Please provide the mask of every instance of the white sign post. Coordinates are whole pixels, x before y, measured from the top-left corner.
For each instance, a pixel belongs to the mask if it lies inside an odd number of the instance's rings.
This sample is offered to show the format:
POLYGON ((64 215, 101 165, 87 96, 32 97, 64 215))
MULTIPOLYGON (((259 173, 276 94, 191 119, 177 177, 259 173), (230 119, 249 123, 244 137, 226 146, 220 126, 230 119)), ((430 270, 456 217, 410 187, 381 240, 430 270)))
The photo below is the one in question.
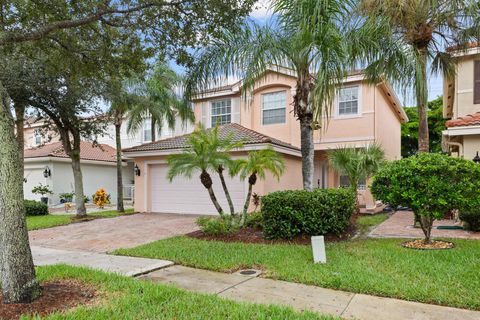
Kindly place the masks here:
POLYGON ((312 246, 314 263, 326 263, 326 253, 325 249, 324 236, 312 236, 311 239, 311 244, 312 246))

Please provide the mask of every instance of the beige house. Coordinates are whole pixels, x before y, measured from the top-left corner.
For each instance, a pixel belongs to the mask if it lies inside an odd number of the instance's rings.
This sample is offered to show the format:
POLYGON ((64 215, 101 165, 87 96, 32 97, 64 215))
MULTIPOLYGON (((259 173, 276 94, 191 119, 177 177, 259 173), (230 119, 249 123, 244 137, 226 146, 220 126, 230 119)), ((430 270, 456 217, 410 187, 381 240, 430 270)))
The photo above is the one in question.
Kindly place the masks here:
MULTIPOLYGON (((295 92, 296 78, 289 69, 271 70, 258 80, 251 95, 244 97, 241 82, 202 93, 193 102, 196 120, 208 128, 217 124, 222 125, 221 130, 245 137, 247 142, 245 148, 234 153, 235 158, 245 156, 246 151, 271 146, 283 155, 287 164, 287 171, 278 182, 270 176, 263 182, 257 182, 253 192, 263 195, 276 190, 301 189, 302 183, 299 122, 293 116, 293 96, 295 92)), ((325 131, 315 131, 315 185, 319 188, 330 188, 348 184, 347 180, 332 169, 327 160, 328 152, 340 146, 363 147, 370 143, 376 142, 384 148, 387 158, 392 160, 401 158, 401 123, 408 120, 395 93, 387 83, 369 84, 361 72, 349 74, 345 80, 338 96, 332 107, 332 116, 325 131)), ((135 210, 142 212, 158 212, 214 214, 215 210, 197 177, 188 178, 176 178, 171 184, 166 177, 167 170, 166 157, 170 154, 182 152, 187 137, 180 136, 123 150, 126 156, 133 159, 140 172, 135 178, 135 210)), ((235 206, 239 209, 243 203, 247 188, 247 182, 232 178, 228 183, 235 206)), ((359 188, 360 200, 369 210, 376 207, 364 181, 359 188)), ((219 182, 214 180, 214 188, 223 206, 227 208, 219 182)))
POLYGON ((443 133, 443 150, 453 155, 467 159, 473 159, 480 150, 480 44, 476 43, 472 43, 467 50, 453 51, 452 54, 456 59, 456 75, 454 79, 446 79, 444 82, 444 106, 443 113, 444 117, 450 119, 446 124, 447 129, 443 133))

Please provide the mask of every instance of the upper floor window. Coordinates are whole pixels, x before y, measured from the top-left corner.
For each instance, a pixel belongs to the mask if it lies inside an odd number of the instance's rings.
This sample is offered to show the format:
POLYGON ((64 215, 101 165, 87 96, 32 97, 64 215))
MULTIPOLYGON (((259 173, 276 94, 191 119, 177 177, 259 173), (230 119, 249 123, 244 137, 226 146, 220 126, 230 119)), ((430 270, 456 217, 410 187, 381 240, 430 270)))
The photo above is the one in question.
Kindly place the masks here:
POLYGON ((145 119, 143 127, 143 141, 152 141, 152 131, 151 118, 146 118, 148 119, 145 119))
MULTIPOLYGON (((350 187, 350 183, 349 179, 347 175, 341 175, 340 178, 340 187, 348 188, 350 187)), ((366 190, 366 179, 364 178, 360 178, 358 184, 358 190, 366 190)))
POLYGON ((229 124, 231 121, 232 114, 231 113, 231 102, 230 98, 225 100, 221 100, 213 101, 211 103, 211 126, 213 127, 217 125, 229 124))
POLYGON ((345 115, 355 115, 359 113, 359 103, 358 99, 359 93, 359 89, 358 85, 353 87, 340 88, 339 98, 338 111, 338 115, 342 116, 345 115))
POLYGON ((37 146, 42 144, 42 133, 40 129, 35 129, 34 132, 34 144, 37 145, 37 146))
POLYGON ((474 104, 480 104, 480 60, 477 60, 473 63, 475 63, 474 68, 474 104))
POLYGON ((286 122, 286 91, 279 91, 270 93, 262 94, 262 122, 264 125, 269 124, 281 124, 286 122))

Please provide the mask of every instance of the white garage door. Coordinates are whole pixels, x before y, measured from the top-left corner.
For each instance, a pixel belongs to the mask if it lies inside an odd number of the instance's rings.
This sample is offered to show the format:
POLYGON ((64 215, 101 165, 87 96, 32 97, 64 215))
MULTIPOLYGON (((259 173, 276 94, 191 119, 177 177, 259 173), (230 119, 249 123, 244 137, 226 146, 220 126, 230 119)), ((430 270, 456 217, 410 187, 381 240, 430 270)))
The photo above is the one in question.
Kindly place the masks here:
MULTIPOLYGON (((178 176, 170 183, 167 177, 168 166, 165 164, 158 164, 149 166, 150 184, 150 202, 149 209, 153 212, 193 214, 218 214, 206 190, 201 183, 199 177, 199 173, 194 174, 191 179, 183 176, 178 176)), ((237 178, 233 179, 226 175, 226 182, 236 210, 236 212, 240 212, 245 200, 246 190, 246 182, 237 178)), ((213 188, 216 196, 225 212, 230 212, 229 207, 224 194, 218 174, 211 174, 213 182, 213 188)))
POLYGON ((24 182, 24 198, 26 199, 39 201, 41 197, 40 195, 36 195, 31 192, 34 187, 40 184, 47 185, 47 181, 43 175, 44 168, 29 168, 25 166, 24 174, 24 178, 27 182, 24 182))

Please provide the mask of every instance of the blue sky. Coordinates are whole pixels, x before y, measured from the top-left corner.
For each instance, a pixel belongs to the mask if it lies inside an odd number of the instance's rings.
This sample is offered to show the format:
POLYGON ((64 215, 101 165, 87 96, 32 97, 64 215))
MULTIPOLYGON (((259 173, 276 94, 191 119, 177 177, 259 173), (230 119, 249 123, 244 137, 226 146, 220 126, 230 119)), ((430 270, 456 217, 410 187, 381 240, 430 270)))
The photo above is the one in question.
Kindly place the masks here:
MULTIPOLYGON (((264 24, 270 19, 271 15, 270 6, 271 0, 258 0, 253 10, 249 16, 259 24, 264 24)), ((443 80, 442 76, 431 76, 429 80, 429 100, 432 100, 443 94, 443 80)), ((398 91, 397 93, 403 105, 408 106, 414 105, 414 97, 407 96, 403 96, 402 92, 398 91)), ((173 66, 177 71, 183 73, 184 71, 181 67, 177 66, 173 66)))

